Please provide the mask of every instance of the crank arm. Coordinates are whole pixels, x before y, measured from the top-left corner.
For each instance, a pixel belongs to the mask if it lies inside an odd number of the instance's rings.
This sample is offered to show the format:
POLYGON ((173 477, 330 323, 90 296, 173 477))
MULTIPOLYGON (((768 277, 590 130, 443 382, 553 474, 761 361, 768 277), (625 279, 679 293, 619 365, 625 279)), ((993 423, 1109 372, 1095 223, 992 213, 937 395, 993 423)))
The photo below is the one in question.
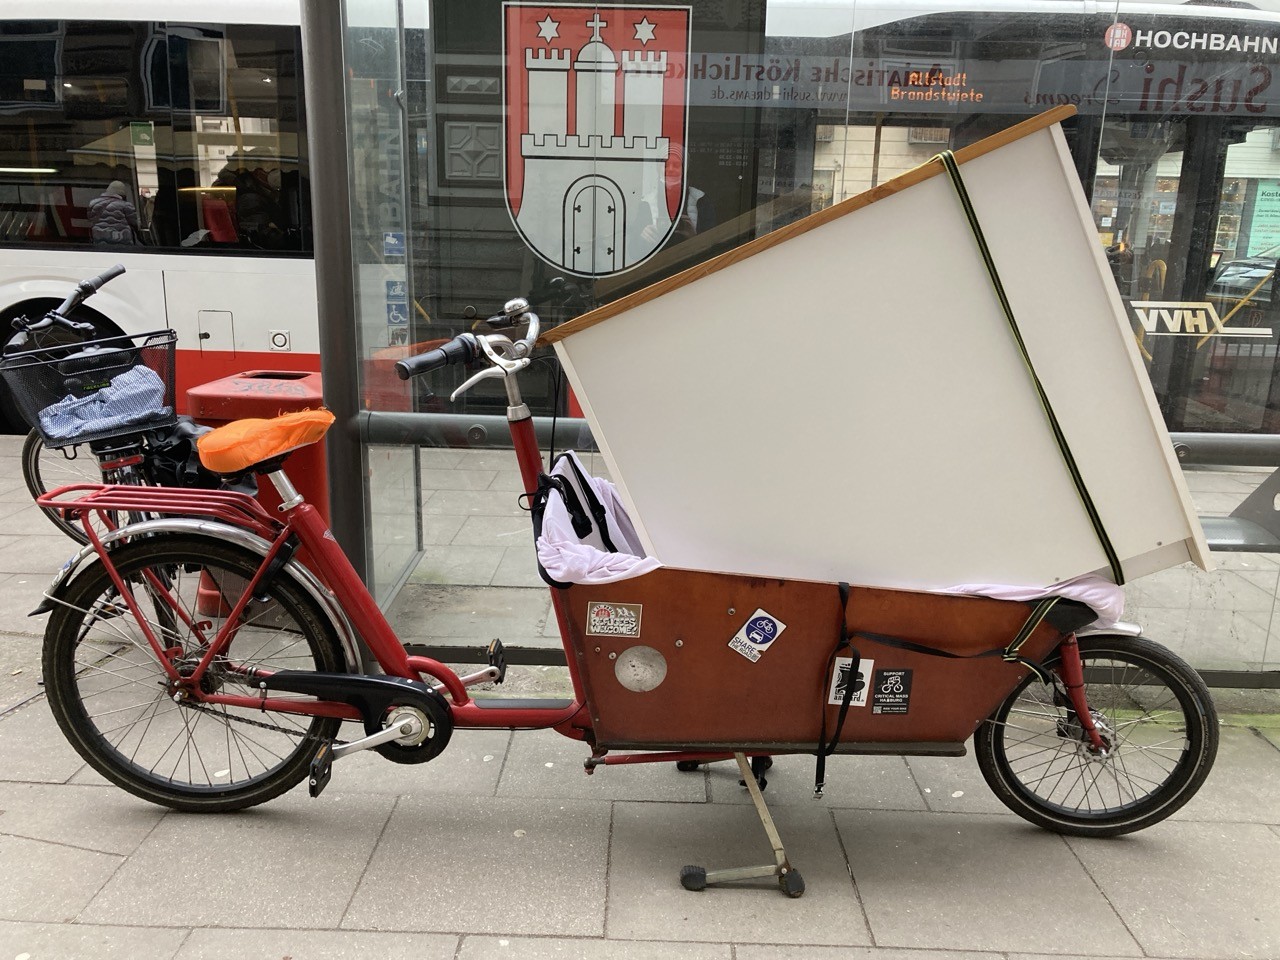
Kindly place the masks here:
POLYGON ((420 732, 422 728, 421 723, 415 716, 405 716, 397 723, 383 730, 347 744, 334 745, 332 749, 333 757, 339 759, 347 755, 372 748, 401 738, 413 736, 420 732))
MULTIPOLYGON (((482 683, 497 681, 500 676, 500 669, 494 665, 473 673, 458 678, 464 687, 467 687, 482 683)), ((445 691, 445 684, 437 683, 433 685, 436 690, 445 691)))

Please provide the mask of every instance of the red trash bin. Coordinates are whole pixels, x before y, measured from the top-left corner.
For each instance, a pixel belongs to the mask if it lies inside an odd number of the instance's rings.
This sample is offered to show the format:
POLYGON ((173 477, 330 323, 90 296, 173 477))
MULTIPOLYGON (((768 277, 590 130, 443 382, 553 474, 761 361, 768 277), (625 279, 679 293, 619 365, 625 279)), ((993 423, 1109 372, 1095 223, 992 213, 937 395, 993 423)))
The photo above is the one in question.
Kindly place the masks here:
MULTIPOLYGON (((281 414, 324 406, 320 374, 289 371, 254 370, 240 373, 189 389, 187 393, 187 412, 196 422, 215 427, 240 419, 251 418, 268 419, 281 414)), ((284 469, 296 488, 329 522, 330 508, 324 443, 317 443, 290 454, 284 469)), ((281 502, 271 482, 264 481, 259 484, 259 499, 268 510, 274 510, 281 502)))

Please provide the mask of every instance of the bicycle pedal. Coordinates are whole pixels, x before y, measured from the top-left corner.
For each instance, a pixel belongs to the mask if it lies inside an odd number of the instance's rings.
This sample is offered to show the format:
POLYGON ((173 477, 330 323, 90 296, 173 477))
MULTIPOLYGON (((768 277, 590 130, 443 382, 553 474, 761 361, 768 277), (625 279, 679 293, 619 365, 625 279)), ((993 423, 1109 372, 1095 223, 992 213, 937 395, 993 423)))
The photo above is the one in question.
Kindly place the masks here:
POLYGON ((498 675, 492 682, 499 685, 504 681, 507 668, 503 645, 500 639, 495 638, 490 643, 487 649, 488 665, 498 670, 498 675))
POLYGON ((332 776, 333 752, 331 744, 326 743, 321 745, 310 765, 308 782, 310 796, 314 798, 318 797, 328 784, 332 776))

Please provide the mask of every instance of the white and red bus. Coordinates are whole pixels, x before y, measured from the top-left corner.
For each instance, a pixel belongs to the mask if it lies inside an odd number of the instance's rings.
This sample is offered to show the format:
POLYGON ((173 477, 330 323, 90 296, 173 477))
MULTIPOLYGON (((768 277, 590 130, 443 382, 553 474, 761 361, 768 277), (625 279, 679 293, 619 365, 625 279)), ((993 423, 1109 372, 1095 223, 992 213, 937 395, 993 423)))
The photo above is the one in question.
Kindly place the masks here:
MULTIPOLYGON (((74 283, 120 262, 128 270, 76 314, 110 334, 170 327, 178 332, 178 402, 188 386, 249 369, 319 370, 318 338, 298 0, 221 0, 214 5, 171 0, 6 0, 0 10, 0 338, 15 315, 37 316, 64 298, 74 283)), ((20 428, 8 394, 1 394, 0 415, 20 428)))

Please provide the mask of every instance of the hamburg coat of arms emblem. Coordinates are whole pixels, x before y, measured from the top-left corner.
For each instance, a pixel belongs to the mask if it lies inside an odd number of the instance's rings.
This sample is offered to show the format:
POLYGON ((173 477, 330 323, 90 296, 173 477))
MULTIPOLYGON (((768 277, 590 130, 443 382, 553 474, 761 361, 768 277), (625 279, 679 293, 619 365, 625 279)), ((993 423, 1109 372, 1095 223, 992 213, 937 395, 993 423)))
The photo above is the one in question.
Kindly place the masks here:
POLYGON ((675 231, 684 202, 691 6, 568 5, 504 2, 505 193, 509 211, 520 236, 542 258, 567 272, 603 277, 633 268, 657 252, 675 231))

